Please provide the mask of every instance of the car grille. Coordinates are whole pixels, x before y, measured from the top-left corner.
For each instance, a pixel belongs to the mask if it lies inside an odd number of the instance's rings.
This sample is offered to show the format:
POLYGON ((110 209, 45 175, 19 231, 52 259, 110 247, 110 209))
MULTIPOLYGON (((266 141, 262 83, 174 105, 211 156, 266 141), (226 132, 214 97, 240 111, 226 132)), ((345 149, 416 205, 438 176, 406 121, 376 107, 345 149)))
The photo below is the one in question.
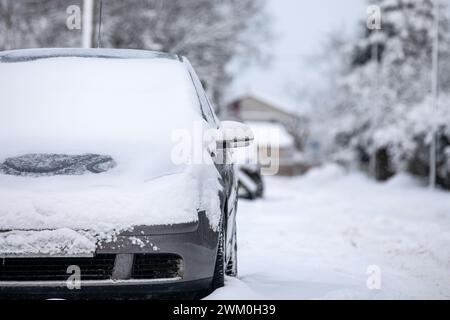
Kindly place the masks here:
POLYGON ((183 260, 180 256, 172 254, 136 254, 135 253, 131 279, 162 279, 183 278, 183 260))
POLYGON ((81 280, 105 280, 111 278, 115 260, 115 254, 101 254, 91 258, 4 258, 0 258, 0 281, 65 281, 74 273, 68 272, 68 266, 79 266, 81 273, 81 280))

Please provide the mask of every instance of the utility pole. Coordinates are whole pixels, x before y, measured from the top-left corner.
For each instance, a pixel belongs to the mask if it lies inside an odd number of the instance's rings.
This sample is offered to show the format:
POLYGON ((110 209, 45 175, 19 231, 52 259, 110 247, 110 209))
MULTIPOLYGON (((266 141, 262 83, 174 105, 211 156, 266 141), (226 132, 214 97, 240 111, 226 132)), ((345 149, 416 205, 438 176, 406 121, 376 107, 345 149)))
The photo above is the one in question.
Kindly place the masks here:
POLYGON ((83 13, 82 36, 82 48, 97 48, 101 46, 101 42, 102 4, 102 0, 83 0, 83 13))
POLYGON ((93 46, 94 32, 94 0, 83 0, 83 9, 82 34, 82 47, 85 48, 92 48, 93 46))
POLYGON ((99 1, 98 12, 98 24, 97 41, 97 48, 100 48, 101 46, 101 35, 102 17, 102 13, 103 1, 101 0, 97 0, 99 1))
MULTIPOLYGON (((438 68, 439 60, 439 34, 440 4, 439 0, 434 0, 434 34, 432 54, 432 80, 431 84, 433 104, 432 109, 434 115, 438 108, 439 102, 439 72, 438 68)), ((436 186, 436 172, 437 140, 437 136, 436 117, 434 116, 432 118, 432 139, 430 148, 429 179, 430 188, 435 190, 436 186)))

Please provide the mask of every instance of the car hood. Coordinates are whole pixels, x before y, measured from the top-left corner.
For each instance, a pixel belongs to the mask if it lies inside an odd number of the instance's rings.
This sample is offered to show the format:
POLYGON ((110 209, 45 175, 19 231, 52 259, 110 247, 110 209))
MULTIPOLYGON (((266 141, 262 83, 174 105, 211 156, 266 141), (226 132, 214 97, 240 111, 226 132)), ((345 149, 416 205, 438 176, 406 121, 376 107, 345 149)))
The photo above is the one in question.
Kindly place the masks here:
POLYGON ((178 172, 174 172, 145 180, 125 179, 113 170, 108 174, 104 174, 100 179, 98 175, 29 177, 0 174, 0 239, 0 254, 34 254, 41 253, 52 254, 63 251, 68 254, 86 254, 94 250, 99 241, 113 241, 118 234, 138 226, 169 225, 194 222, 198 221, 198 211, 206 211, 212 228, 217 228, 220 218, 219 191, 221 187, 216 170, 211 165, 203 167, 185 167, 178 172))

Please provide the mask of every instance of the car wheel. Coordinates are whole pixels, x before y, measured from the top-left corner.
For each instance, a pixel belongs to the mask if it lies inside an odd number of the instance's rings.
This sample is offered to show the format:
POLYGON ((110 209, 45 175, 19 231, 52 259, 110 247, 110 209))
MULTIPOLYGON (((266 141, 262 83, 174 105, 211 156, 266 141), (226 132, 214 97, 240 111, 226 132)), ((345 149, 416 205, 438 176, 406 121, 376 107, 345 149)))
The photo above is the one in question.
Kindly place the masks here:
POLYGON ((212 284, 212 290, 215 290, 224 286, 225 274, 225 246, 224 248, 225 240, 225 235, 223 225, 219 234, 218 245, 217 255, 216 260, 214 274, 212 284))
POLYGON ((231 244, 232 246, 231 256, 226 269, 226 274, 227 276, 236 277, 238 276, 237 259, 237 237, 236 222, 234 222, 234 228, 232 240, 231 244))

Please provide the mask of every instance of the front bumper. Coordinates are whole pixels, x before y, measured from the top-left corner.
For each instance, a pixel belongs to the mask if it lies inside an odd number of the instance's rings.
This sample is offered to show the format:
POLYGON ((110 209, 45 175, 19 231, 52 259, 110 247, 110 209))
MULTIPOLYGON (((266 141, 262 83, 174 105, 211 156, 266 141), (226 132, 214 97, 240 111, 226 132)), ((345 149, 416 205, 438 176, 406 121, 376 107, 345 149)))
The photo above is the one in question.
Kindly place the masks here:
POLYGON ((0 286, 0 300, 33 300, 56 299, 85 300, 93 299, 98 300, 149 299, 193 299, 202 297, 209 293, 211 288, 212 278, 207 278, 189 281, 173 281, 169 282, 161 281, 136 281, 132 280, 118 281, 107 280, 95 282, 91 281, 82 282, 81 289, 68 289, 65 283, 49 283, 45 285, 33 284, 26 284, 19 286, 0 286))
POLYGON ((180 294, 190 296, 195 293, 209 290, 213 277, 217 248, 218 233, 211 229, 205 213, 200 211, 198 222, 167 226, 147 226, 137 227, 133 230, 122 233, 112 242, 107 242, 99 244, 96 254, 112 254, 116 255, 111 279, 105 280, 83 281, 82 272, 80 289, 69 289, 66 281, 0 281, 0 299, 42 299, 53 298, 76 299, 125 299, 134 298, 138 299, 159 298, 181 298, 180 294), (150 254, 174 254, 182 257, 182 272, 180 277, 159 279, 132 279, 133 258, 135 254, 150 254))

